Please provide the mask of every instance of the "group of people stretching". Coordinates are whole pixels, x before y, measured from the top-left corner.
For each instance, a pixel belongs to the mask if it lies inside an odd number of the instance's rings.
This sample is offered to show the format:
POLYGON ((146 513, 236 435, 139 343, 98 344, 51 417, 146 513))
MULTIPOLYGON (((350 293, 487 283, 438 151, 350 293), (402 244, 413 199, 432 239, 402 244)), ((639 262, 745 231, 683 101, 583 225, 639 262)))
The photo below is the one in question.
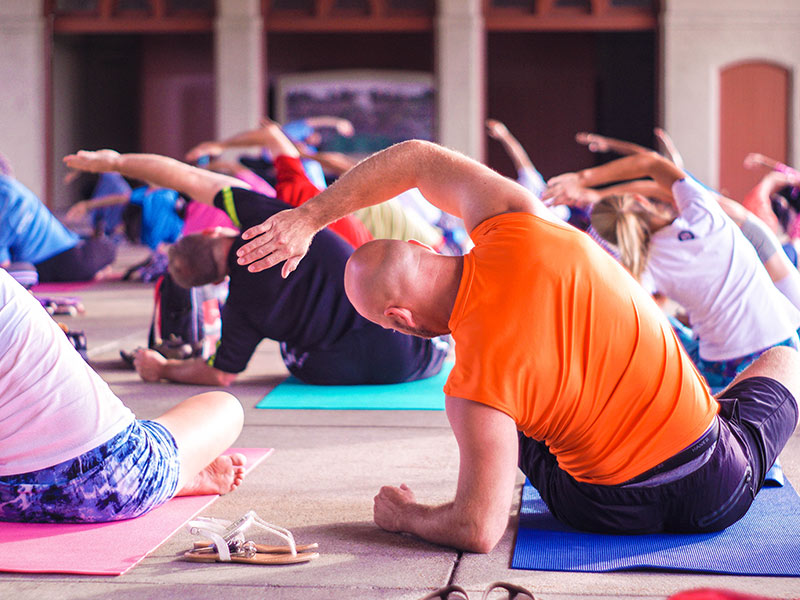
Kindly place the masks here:
MULTIPOLYGON (((114 172, 176 190, 192 200, 222 209, 236 228, 183 236, 169 250, 169 273, 180 285, 193 286, 230 278, 230 293, 224 308, 222 343, 210 363, 169 361, 144 350, 136 358, 142 377, 225 385, 235 378, 263 336, 278 340, 289 371, 312 383, 384 383, 418 379, 439 372, 452 337, 456 362, 445 386, 446 410, 461 455, 454 500, 438 507, 419 503, 408 485, 382 487, 374 501, 374 522, 385 530, 412 533, 428 541, 476 552, 490 552, 506 530, 518 466, 538 490, 554 516, 577 529, 608 533, 709 532, 726 528, 745 514, 798 421, 800 382, 797 333, 800 312, 767 271, 774 237, 734 224, 715 193, 700 184, 675 161, 642 148, 602 166, 559 176, 533 191, 456 152, 430 142, 414 140, 391 146, 352 166, 325 191, 303 187, 301 167, 278 179, 276 200, 253 192, 244 181, 160 156, 81 151, 64 159, 69 168, 99 173, 114 172), (463 220, 474 247, 465 255, 441 254, 426 244, 379 238, 354 246, 334 230, 358 211, 396 197, 413 188, 436 207, 463 220), (555 214, 548 205, 569 204, 590 214, 591 234, 605 238, 605 248, 555 214), (652 293, 663 294, 685 307, 692 332, 679 336, 652 293), (284 181, 294 181, 295 197, 281 192, 284 181)), ((242 456, 213 458, 236 438, 243 423, 239 403, 224 391, 193 397, 154 421, 137 421, 87 365, 76 370, 70 349, 54 339, 57 328, 8 277, 2 276, 4 348, 0 363, 0 421, 17 425, 0 431, 0 518, 7 520, 99 521, 136 516, 178 493, 217 493, 234 488, 242 477, 242 456), (58 419, 59 444, 37 446, 58 419), (14 357, 31 355, 36 347, 38 368, 33 372, 14 357), (134 479, 110 480, 107 469, 134 479)))

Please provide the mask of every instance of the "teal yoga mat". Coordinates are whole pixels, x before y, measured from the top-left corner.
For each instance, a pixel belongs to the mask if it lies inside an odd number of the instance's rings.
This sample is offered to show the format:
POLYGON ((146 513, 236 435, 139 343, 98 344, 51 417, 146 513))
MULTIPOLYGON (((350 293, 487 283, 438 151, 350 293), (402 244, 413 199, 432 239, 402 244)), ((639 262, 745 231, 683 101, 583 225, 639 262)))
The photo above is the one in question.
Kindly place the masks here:
POLYGON ((275 388, 256 405, 257 408, 270 409, 315 409, 338 410, 444 410, 444 395, 442 389, 453 364, 448 362, 444 364, 440 373, 430 378, 406 383, 374 385, 322 386, 306 384, 291 376, 275 388))
POLYGON ((552 516, 534 488, 526 481, 523 491, 519 527, 511 568, 553 571, 602 572, 625 570, 661 570, 718 573, 758 576, 800 576, 800 498, 788 481, 781 487, 762 488, 748 512, 740 521, 720 532, 697 534, 604 535, 580 532, 563 525, 552 516))

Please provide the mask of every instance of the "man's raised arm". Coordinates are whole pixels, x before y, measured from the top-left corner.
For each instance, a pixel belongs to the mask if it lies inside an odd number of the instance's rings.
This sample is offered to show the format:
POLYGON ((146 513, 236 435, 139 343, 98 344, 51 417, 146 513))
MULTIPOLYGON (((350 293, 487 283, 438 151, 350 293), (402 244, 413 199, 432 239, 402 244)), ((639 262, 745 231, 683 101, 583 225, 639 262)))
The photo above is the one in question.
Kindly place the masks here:
POLYGON ((124 176, 145 181, 158 186, 176 190, 196 201, 212 205, 215 195, 222 189, 229 187, 250 188, 247 184, 238 179, 192 166, 168 157, 154 154, 121 154, 112 150, 87 151, 82 150, 74 154, 64 157, 63 162, 69 168, 97 173, 108 172, 118 172, 124 176))
POLYGON ((286 260, 281 273, 285 277, 293 271, 306 252, 315 233, 330 223, 358 209, 378 204, 416 186, 434 206, 463 219, 468 232, 489 217, 508 212, 531 212, 549 219, 549 212, 539 200, 518 185, 481 164, 463 155, 430 142, 411 140, 394 145, 367 158, 354 167, 327 189, 301 207, 274 215, 263 223, 244 232, 242 238, 252 240, 238 250, 239 264, 250 264, 250 271, 261 271, 286 260))

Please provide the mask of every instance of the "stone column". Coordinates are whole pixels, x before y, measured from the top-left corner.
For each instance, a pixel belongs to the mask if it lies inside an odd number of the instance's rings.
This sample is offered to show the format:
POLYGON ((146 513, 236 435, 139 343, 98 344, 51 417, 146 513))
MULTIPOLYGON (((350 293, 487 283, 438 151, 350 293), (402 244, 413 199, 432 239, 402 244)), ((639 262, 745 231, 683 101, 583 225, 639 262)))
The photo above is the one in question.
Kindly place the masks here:
POLYGON ((483 20, 481 0, 438 0, 438 11, 436 31, 436 66, 439 143, 458 150, 478 160, 483 160, 485 156, 485 136, 484 132, 485 104, 486 37, 483 20))
POLYGON ((47 158, 46 111, 46 25, 43 16, 43 2, 27 0, 4 0, 0 5, 0 66, 0 79, 3 83, 3 91, 0 95, 0 150, 12 164, 17 178, 45 201, 47 158))
POLYGON ((218 0, 215 28, 215 87, 216 109, 216 132, 218 137, 226 137, 243 130, 255 127, 259 118, 265 115, 265 69, 263 23, 259 0, 218 0))

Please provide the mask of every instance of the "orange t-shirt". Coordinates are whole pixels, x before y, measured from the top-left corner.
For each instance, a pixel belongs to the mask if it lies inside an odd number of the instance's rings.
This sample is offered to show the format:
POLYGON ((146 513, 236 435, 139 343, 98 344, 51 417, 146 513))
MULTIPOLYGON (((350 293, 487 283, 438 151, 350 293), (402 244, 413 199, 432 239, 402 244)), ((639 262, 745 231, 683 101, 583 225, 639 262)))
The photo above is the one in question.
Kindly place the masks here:
POLYGON ((579 481, 608 485, 620 484, 659 464, 697 440, 709 426, 719 407, 680 345, 663 313, 638 283, 586 234, 567 226, 552 223, 528 213, 507 213, 486 220, 471 232, 475 247, 466 257, 457 298, 449 323, 455 343, 456 363, 444 388, 445 394, 487 404, 509 415, 526 436, 545 442, 563 469, 579 481))

